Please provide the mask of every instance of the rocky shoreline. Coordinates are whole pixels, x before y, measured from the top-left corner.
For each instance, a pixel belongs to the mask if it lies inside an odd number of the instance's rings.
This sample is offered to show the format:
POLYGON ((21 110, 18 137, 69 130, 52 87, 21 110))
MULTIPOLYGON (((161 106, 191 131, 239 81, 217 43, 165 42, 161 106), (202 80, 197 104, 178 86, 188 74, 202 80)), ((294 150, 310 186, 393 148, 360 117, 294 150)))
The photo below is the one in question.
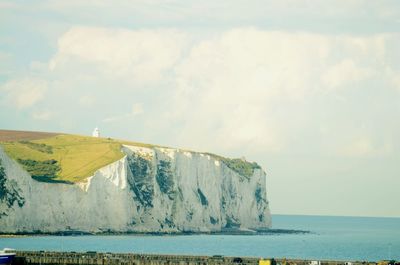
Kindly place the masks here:
POLYGON ((12 237, 35 236, 86 236, 97 235, 101 236, 108 235, 124 235, 157 236, 170 236, 199 235, 265 235, 304 234, 308 234, 313 232, 305 230, 285 229, 261 229, 259 230, 230 230, 207 232, 184 231, 180 232, 146 232, 148 233, 140 232, 109 232, 111 231, 93 233, 82 231, 61 231, 53 233, 36 231, 34 232, 19 232, 11 234, 10 233, 4 234, 0 233, 0 237, 12 237))

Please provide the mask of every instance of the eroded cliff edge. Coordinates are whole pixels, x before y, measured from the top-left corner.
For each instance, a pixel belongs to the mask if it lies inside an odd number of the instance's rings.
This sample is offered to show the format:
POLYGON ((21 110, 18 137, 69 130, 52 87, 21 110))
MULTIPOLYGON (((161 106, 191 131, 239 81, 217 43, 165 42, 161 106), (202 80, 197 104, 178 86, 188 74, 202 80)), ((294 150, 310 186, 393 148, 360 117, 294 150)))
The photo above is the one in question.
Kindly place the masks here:
POLYGON ((71 184, 39 182, 35 180, 0 148, 0 233, 53 233, 63 231, 79 231, 92 233, 111 232, 216 232, 234 229, 262 229, 272 226, 266 191, 266 174, 260 167, 253 167, 251 172, 242 173, 234 169, 218 157, 213 155, 168 148, 153 147, 151 148, 122 145, 124 157, 96 171, 94 175, 83 182, 71 184))

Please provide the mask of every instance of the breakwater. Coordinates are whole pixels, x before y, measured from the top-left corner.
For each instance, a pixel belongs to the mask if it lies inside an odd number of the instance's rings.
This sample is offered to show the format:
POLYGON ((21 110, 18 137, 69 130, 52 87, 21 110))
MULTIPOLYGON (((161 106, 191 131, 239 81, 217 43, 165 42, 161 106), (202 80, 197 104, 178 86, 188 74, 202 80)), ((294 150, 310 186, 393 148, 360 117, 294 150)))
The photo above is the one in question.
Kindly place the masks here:
POLYGON ((151 254, 127 254, 87 252, 61 252, 27 251, 18 251, 16 257, 13 262, 13 265, 91 265, 226 265, 230 264, 237 265, 385 265, 381 262, 377 263, 373 262, 357 261, 348 262, 344 261, 318 261, 294 259, 280 259, 248 257, 227 257, 218 255, 212 256, 167 255, 151 254))

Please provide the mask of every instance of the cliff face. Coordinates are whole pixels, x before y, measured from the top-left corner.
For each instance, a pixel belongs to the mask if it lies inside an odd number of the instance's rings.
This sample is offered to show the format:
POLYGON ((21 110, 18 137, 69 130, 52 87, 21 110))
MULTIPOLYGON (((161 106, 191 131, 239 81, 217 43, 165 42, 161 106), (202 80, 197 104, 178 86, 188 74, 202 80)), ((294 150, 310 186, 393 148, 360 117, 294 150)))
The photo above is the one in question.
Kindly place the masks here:
POLYGON ((259 168, 255 168, 247 175, 239 173, 218 157, 212 155, 165 148, 148 148, 123 145, 122 150, 126 154, 123 158, 96 171, 94 175, 83 182, 72 184, 37 182, 0 148, 0 233, 77 231, 94 232, 169 232, 191 231, 195 232, 220 231, 227 229, 256 229, 270 227, 271 220, 266 193, 266 174, 259 168))

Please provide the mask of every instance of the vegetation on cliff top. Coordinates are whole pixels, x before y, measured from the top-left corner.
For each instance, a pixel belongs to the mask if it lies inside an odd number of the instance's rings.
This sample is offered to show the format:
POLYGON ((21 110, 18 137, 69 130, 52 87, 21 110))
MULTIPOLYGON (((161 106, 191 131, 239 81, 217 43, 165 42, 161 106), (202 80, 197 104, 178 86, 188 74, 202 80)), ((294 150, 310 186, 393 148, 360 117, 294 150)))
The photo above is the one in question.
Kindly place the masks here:
MULTIPOLYGON (((35 179, 39 181, 52 182, 72 183, 81 181, 94 174, 95 171, 125 156, 121 151, 121 145, 123 144, 144 147, 154 147, 154 145, 140 143, 121 140, 116 140, 109 138, 98 138, 85 136, 62 134, 46 134, 44 133, 26 132, 21 141, 18 137, 9 137, 10 132, 0 139, 0 144, 8 155, 16 161, 35 179), (42 134, 44 138, 38 139, 42 134)), ((14 131, 10 131, 14 135, 14 131)))
POLYGON ((57 160, 52 159, 48 160, 40 161, 29 159, 17 159, 17 162, 21 164, 26 171, 35 179, 40 181, 55 182, 67 182, 62 180, 57 180, 57 175, 61 168, 57 160))
MULTIPOLYGON (((61 134, 43 134, 44 138, 38 139, 40 135, 30 133, 26 136, 37 138, 30 138, 26 137, 21 139, 6 137, 0 137, 0 144, 8 155, 16 161, 35 179, 39 181, 54 182, 72 183, 81 181, 94 174, 96 170, 120 159, 125 155, 120 149, 123 144, 135 146, 151 148, 160 146, 120 140, 116 140, 108 138, 99 138, 84 136, 61 134)), ((257 164, 248 162, 242 159, 231 159, 219 156, 213 154, 209 154, 242 176, 249 179, 253 174, 255 169, 261 167, 257 164)))
POLYGON ((123 153, 120 152, 121 143, 111 139, 97 138, 73 135, 58 135, 53 137, 29 141, 22 141, 2 142, 1 144, 8 155, 19 163, 36 179, 42 181, 55 182, 59 181, 74 182, 80 181, 92 175, 98 169, 123 157, 123 153))
POLYGON ((243 158, 228 158, 209 153, 206 153, 209 155, 220 161, 226 165, 227 167, 236 172, 240 175, 248 179, 250 179, 253 174, 255 169, 261 169, 261 167, 255 162, 251 162, 247 161, 243 158))
POLYGON ((243 159, 238 158, 232 159, 226 158, 222 158, 221 161, 229 168, 236 172, 242 176, 247 178, 248 180, 253 174, 255 169, 261 169, 261 167, 255 162, 249 162, 243 159))

